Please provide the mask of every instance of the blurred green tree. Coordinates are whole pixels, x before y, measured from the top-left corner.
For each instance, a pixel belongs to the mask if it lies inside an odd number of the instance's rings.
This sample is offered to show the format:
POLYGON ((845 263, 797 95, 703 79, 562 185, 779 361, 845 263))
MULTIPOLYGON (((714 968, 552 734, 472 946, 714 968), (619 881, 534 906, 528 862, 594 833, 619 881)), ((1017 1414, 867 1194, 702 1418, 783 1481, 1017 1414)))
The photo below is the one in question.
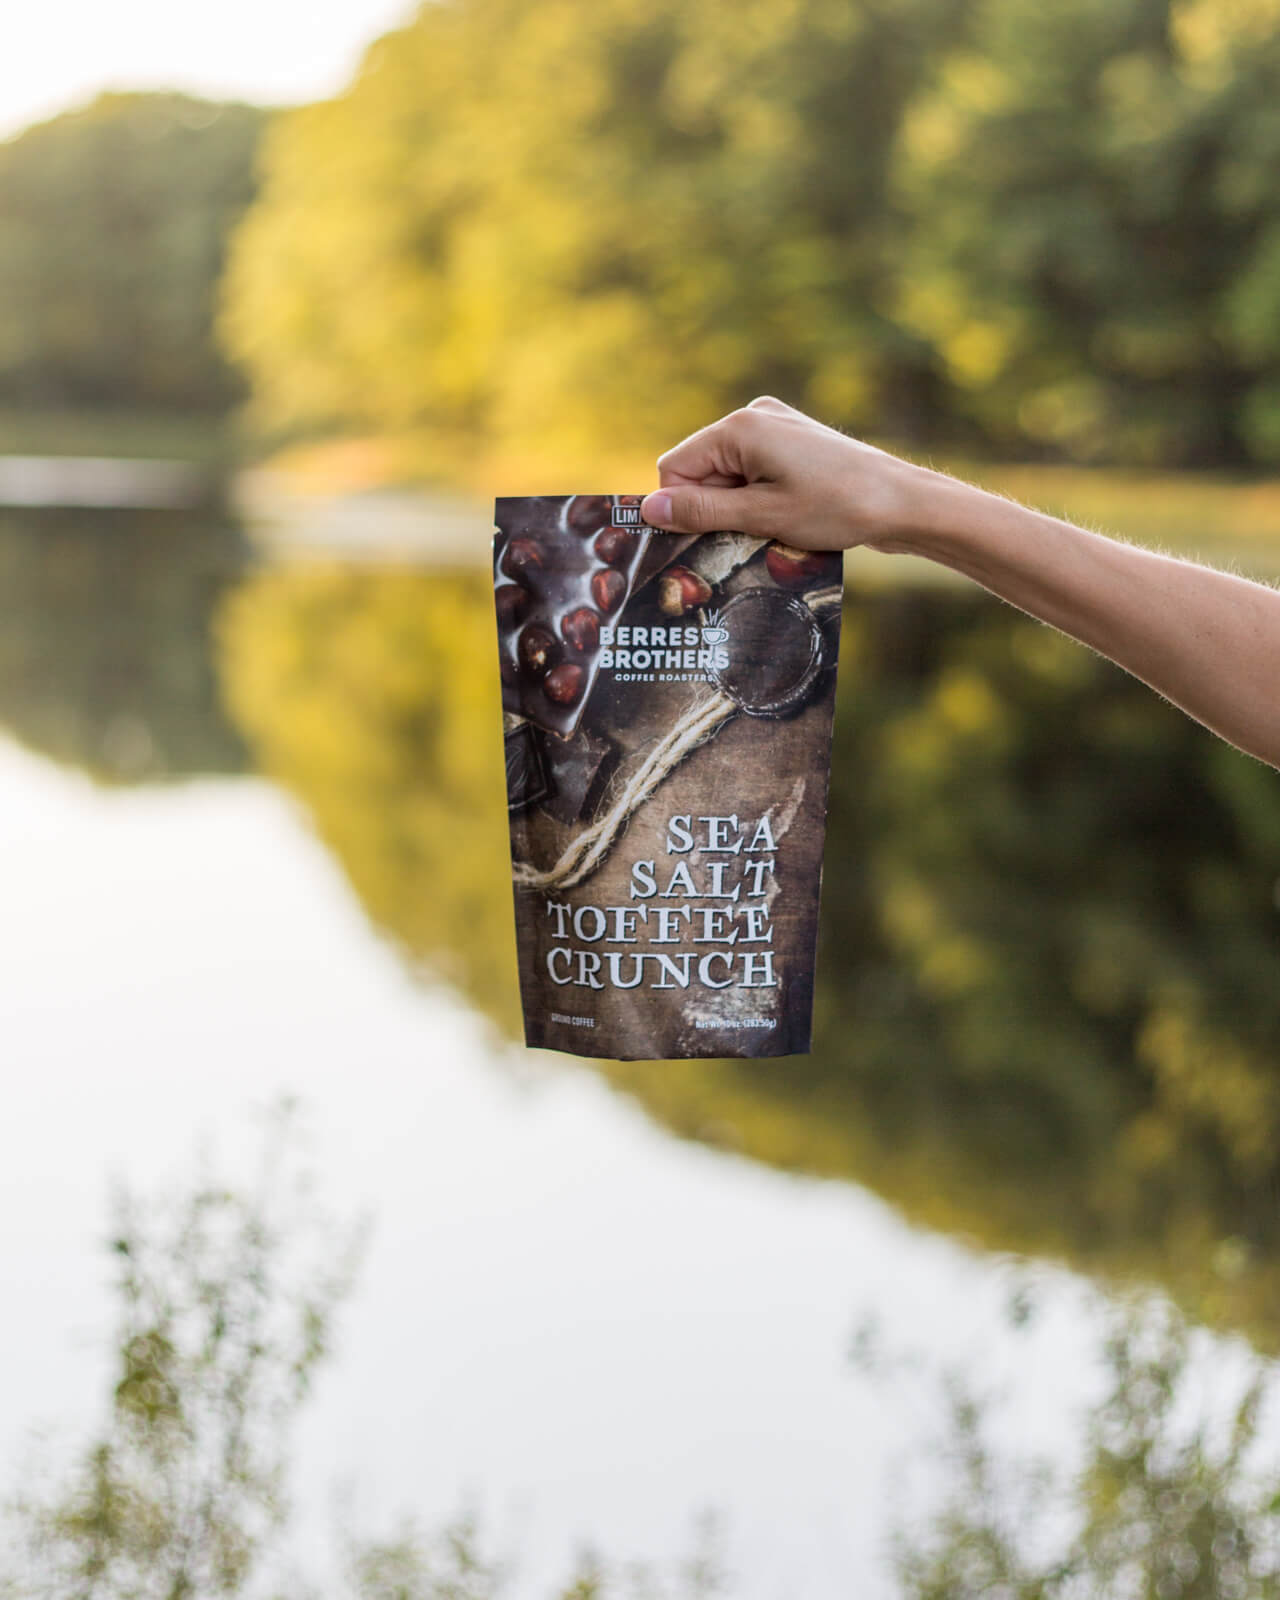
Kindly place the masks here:
POLYGON ((950 380, 949 404, 1000 450, 1038 448, 1083 459, 1188 465, 1280 460, 1280 7, 1272 0, 1234 6, 1218 0, 1081 0, 1050 8, 1029 0, 994 0, 973 9, 964 47, 951 52, 903 121, 894 176, 894 193, 916 222, 897 288, 892 314, 937 349, 950 380))
POLYGON ((449 477, 474 457, 586 472, 622 442, 634 459, 761 390, 778 392, 844 426, 905 439, 956 439, 1006 452, 1145 462, 1232 464, 1280 459, 1280 30, 1275 0, 1080 0, 1050 9, 1022 0, 965 7, 956 0, 810 0, 784 7, 767 0, 560 0, 531 9, 500 0, 423 7, 408 27, 377 42, 345 94, 281 118, 267 139, 263 192, 237 236, 227 277, 223 334, 252 381, 259 416, 271 425, 416 437, 420 464, 449 477))
MULTIPOLYGON (((350 1543, 347 1564, 350 1600, 501 1600, 516 1593, 514 1571, 488 1554, 475 1519, 465 1514, 438 1532, 425 1530, 410 1518, 387 1540, 356 1539, 350 1543)), ((645 1562, 612 1562, 590 1549, 582 1551, 567 1582, 546 1594, 546 1600, 711 1600, 734 1590, 722 1563, 715 1518, 698 1518, 690 1553, 667 1574, 645 1562)))
POLYGON ((877 308, 888 299, 905 226, 887 186, 890 158, 900 115, 964 9, 954 0, 898 0, 893 6, 834 0, 779 7, 773 0, 559 0, 533 8, 503 0, 469 0, 453 7, 423 6, 410 26, 374 44, 351 88, 335 100, 283 116, 265 143, 263 193, 233 243, 222 326, 230 349, 252 377, 260 416, 276 425, 425 431, 434 439, 434 465, 456 470, 458 455, 494 448, 547 463, 590 462, 603 446, 667 441, 703 421, 732 396, 775 387, 849 421, 911 430, 931 394, 931 351, 877 308))
POLYGON ((944 1383, 948 1431, 930 1453, 948 1469, 945 1503, 920 1526, 898 1526, 893 1543, 901 1600, 1174 1600, 1272 1600, 1280 1591, 1280 1472, 1268 1428, 1278 1393, 1273 1365, 1250 1355, 1235 1381, 1208 1385, 1194 1330, 1159 1299, 1122 1301, 1107 1312, 1102 1355, 1106 1391, 1083 1418, 1081 1464, 1068 1475, 1056 1461, 1011 1459, 992 1442, 993 1407, 953 1374, 944 1383))
POLYGON ((224 1183, 203 1163, 193 1184, 153 1205, 124 1189, 116 1195, 110 1245, 114 1262, 117 1323, 111 1340, 117 1369, 106 1415, 64 1481, 26 1481, 5 1509, 0 1592, 17 1600, 172 1600, 244 1594, 287 1516, 288 1429, 327 1350, 335 1310, 348 1291, 362 1245, 363 1227, 336 1223, 316 1201, 311 1175, 297 1163, 294 1106, 285 1100, 271 1110, 258 1173, 242 1187, 224 1183))
POLYGON ((242 388, 212 339, 213 304, 229 230, 253 196, 253 158, 266 113, 246 104, 209 102, 176 94, 104 94, 85 108, 63 114, 0 144, 0 405, 47 408, 120 408, 212 412, 239 400, 242 388))

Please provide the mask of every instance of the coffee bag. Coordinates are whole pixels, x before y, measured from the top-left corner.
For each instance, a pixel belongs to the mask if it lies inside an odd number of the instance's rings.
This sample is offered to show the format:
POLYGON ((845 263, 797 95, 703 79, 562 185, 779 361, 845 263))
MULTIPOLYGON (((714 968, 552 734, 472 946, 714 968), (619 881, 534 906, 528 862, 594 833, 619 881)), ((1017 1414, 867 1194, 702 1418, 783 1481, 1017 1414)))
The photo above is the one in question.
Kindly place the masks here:
POLYGON ((623 1059, 769 1056, 808 1052, 842 594, 842 559, 728 532, 692 537, 657 531, 642 523, 639 494, 498 498, 493 559, 519 973, 527 1044, 582 1055, 623 1059))

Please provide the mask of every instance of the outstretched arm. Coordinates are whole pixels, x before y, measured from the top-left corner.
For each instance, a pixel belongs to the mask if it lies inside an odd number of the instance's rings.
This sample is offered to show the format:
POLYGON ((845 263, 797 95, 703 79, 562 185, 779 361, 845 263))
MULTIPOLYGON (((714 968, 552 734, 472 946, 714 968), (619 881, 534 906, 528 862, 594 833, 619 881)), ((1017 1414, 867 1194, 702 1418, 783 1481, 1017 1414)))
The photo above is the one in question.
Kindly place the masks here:
POLYGON ((839 549, 861 544, 883 551, 919 555, 958 571, 1019 608, 1080 640, 1129 671, 1224 739, 1273 766, 1280 766, 1280 593, 1266 585, 1109 539, 888 454, 823 425, 777 400, 765 397, 697 432, 659 459, 661 488, 644 500, 643 514, 650 525, 688 533, 730 528, 808 548, 839 549))

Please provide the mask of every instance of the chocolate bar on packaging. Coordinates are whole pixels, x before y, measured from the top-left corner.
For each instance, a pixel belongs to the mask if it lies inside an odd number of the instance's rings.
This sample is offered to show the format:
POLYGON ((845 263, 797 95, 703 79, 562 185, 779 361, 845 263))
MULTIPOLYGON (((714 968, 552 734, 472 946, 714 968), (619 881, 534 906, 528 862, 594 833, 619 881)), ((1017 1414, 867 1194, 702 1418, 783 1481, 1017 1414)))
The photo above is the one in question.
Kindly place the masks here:
POLYGON ((527 1044, 587 1056, 628 1059, 783 1055, 809 1049, 842 588, 842 559, 728 531, 693 537, 652 530, 640 518, 641 495, 567 495, 497 499, 493 556, 519 973, 527 1044))

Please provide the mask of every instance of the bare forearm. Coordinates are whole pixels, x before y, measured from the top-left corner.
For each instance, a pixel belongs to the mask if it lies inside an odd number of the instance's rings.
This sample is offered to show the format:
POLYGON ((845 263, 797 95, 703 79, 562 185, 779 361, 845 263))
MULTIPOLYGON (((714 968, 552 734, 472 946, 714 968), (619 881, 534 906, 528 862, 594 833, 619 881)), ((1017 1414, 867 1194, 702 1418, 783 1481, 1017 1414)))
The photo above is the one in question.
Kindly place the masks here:
POLYGON ((1223 738, 1271 765, 1280 766, 1280 594, 1267 586, 1109 539, 938 474, 907 468, 902 532, 873 541, 877 548, 918 554, 962 573, 1029 614, 1082 641, 1129 671, 1223 738))
POLYGON ((1224 739, 1280 768, 1280 593, 1264 585, 1111 540, 903 460, 827 427, 773 397, 765 396, 694 434, 659 459, 661 489, 644 500, 643 517, 658 527, 694 533, 729 527, 818 550, 860 545, 921 555, 968 576, 1029 614, 1075 637, 1125 668, 1224 739))

